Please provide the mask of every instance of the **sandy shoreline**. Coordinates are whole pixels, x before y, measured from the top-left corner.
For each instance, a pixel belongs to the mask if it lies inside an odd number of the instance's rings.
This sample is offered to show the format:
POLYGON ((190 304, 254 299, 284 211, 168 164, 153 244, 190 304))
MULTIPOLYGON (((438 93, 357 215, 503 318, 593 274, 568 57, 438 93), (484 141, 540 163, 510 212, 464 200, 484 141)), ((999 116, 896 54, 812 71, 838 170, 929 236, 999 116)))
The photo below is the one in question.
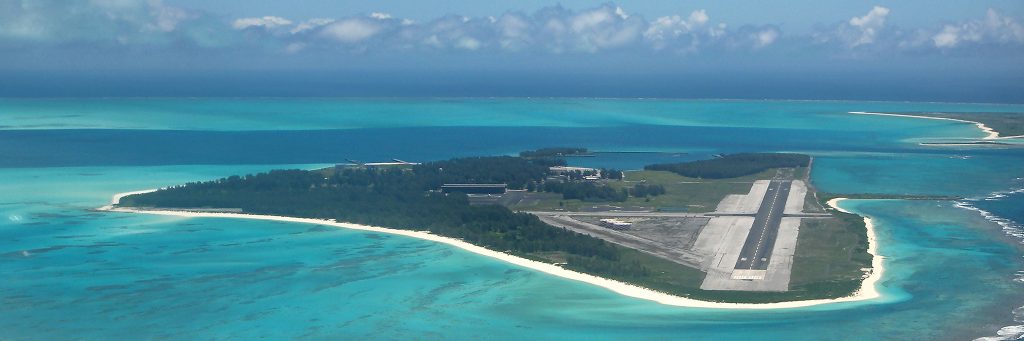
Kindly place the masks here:
MULTIPOLYGON (((862 301, 882 297, 875 287, 883 272, 882 256, 877 255, 874 231, 870 219, 865 218, 869 244, 868 252, 873 255, 872 265, 874 270, 863 281, 859 290, 850 296, 840 298, 770 303, 722 303, 696 300, 668 294, 614 280, 599 277, 566 269, 555 265, 527 259, 492 250, 457 239, 435 235, 425 231, 417 231, 403 230, 318 219, 236 213, 193 212, 165 210, 144 210, 115 207, 124 196, 155 191, 148 190, 119 193, 114 195, 110 205, 103 206, 98 210, 118 212, 139 213, 169 216, 189 217, 236 218, 314 224, 356 230, 399 235, 447 244, 473 253, 560 277, 578 281, 605 288, 625 296, 652 301, 662 304, 683 307, 726 309, 781 309, 807 307, 834 303, 862 301)), ((842 198, 829 200, 828 204, 845 213, 837 204, 842 198)))
POLYGON ((935 117, 916 115, 883 113, 867 112, 854 111, 849 114, 886 116, 899 117, 914 118, 923 119, 942 120, 960 122, 974 124, 988 135, 982 139, 987 140, 1002 139, 1019 138, 1024 136, 1012 136, 1000 137, 999 132, 994 130, 991 128, 980 122, 959 119, 949 118, 935 117))

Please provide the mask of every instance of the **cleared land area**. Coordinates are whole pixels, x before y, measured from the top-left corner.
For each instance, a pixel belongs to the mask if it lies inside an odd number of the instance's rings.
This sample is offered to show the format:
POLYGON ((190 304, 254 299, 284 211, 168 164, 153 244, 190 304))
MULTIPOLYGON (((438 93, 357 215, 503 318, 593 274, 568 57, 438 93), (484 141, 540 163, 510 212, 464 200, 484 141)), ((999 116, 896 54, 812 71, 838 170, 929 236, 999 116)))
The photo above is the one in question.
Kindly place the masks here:
POLYGON ((780 292, 788 290, 801 219, 797 217, 783 218, 784 214, 807 216, 802 212, 808 187, 801 180, 758 180, 750 183, 746 194, 730 194, 721 199, 714 213, 701 213, 630 211, 575 212, 561 211, 530 211, 547 223, 608 241, 707 273, 699 288, 707 290, 754 291, 771 291, 780 292), (628 227, 614 228, 602 223, 602 219, 615 218, 619 221, 629 223, 628 227))
POLYGON ((674 262, 693 268, 700 268, 705 256, 691 250, 697 235, 707 221, 707 218, 670 218, 648 219, 634 223, 629 230, 617 230, 598 225, 598 217, 573 217, 562 215, 537 215, 546 223, 598 238, 637 250, 674 262))
POLYGON ((591 202, 573 199, 564 201, 560 196, 551 193, 526 193, 521 201, 509 206, 515 210, 532 211, 608 211, 614 210, 631 211, 666 211, 701 213, 714 211, 725 196, 732 194, 746 195, 755 181, 762 179, 770 179, 776 174, 776 170, 767 170, 760 173, 741 177, 725 179, 709 179, 691 178, 664 171, 626 171, 622 181, 611 181, 606 184, 616 190, 631 187, 639 183, 661 185, 665 187, 666 194, 645 198, 630 197, 624 202, 591 202))
POLYGON ((857 284, 871 264, 871 256, 866 253, 867 244, 865 228, 861 217, 835 211, 833 218, 817 219, 802 219, 796 248, 798 252, 794 254, 790 289, 794 291, 848 292, 856 289, 857 284))

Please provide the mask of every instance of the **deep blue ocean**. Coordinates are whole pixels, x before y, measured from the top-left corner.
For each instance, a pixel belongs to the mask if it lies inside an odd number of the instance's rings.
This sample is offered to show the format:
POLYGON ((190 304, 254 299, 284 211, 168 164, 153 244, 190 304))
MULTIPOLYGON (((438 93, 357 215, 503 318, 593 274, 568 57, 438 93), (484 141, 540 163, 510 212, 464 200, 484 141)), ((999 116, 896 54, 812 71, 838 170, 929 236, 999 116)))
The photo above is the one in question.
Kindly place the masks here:
POLYGON ((976 140, 985 134, 970 124, 945 121, 852 115, 848 111, 917 112, 1024 112, 1024 105, 829 101, 717 101, 582 99, 207 99, 0 99, 0 340, 86 339, 569 339, 851 339, 961 340, 1024 332, 1023 320, 1012 312, 1023 305, 1021 224, 1024 220, 1024 150, 1019 147, 933 147, 919 142, 976 140), (488 259, 451 247, 401 237, 296 224, 209 218, 193 219, 91 211, 117 193, 282 168, 315 168, 353 159, 363 161, 427 161, 459 156, 513 154, 521 150, 553 146, 580 146, 603 152, 643 151, 660 153, 602 153, 598 157, 571 159, 572 163, 634 170, 646 164, 707 158, 714 154, 751 151, 794 151, 815 155, 813 181, 820 191, 839 193, 887 193, 961 196, 959 201, 858 200, 845 202, 844 207, 875 219, 886 266, 878 300, 774 311, 741 311, 669 307, 488 259))

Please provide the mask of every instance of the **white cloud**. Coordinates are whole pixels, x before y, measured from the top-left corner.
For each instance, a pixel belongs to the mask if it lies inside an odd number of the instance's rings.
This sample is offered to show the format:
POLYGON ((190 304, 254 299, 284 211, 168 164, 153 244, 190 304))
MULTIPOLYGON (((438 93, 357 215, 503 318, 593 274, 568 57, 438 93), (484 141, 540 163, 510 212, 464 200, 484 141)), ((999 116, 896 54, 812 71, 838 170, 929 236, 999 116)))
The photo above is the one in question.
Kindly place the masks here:
POLYGON ((440 48, 444 46, 441 42, 439 37, 435 34, 425 38, 422 41, 423 44, 429 46, 437 48, 440 48))
POLYGON ((391 14, 387 13, 379 12, 371 12, 370 17, 375 19, 382 20, 392 19, 393 18, 391 14))
POLYGON ((148 26, 164 32, 170 32, 175 30, 180 22, 194 18, 195 16, 180 8, 163 5, 161 1, 151 1, 149 4, 151 16, 154 18, 155 22, 148 26))
MULTIPOLYGON (((202 27, 208 23, 196 19, 202 17, 199 13, 168 5, 158 0, 113 0, 67 1, 9 0, 0 2, 0 44, 13 42, 54 44, 69 43, 85 43, 100 46, 143 44, 163 44, 182 34, 180 29, 185 22, 189 22, 190 27, 202 27)), ((215 30, 225 29, 222 25, 215 30)))
POLYGON ((940 32, 936 34, 931 38, 935 46, 941 48, 948 48, 956 46, 959 42, 959 37, 960 29, 957 27, 949 25, 946 25, 940 32))
POLYGON ((291 43, 286 46, 285 51, 286 53, 293 54, 297 53, 305 49, 307 44, 303 43, 291 43))
POLYGON ((700 9, 648 19, 613 3, 578 10, 557 6, 547 7, 531 12, 512 11, 488 16, 468 17, 455 14, 417 22, 376 11, 358 17, 320 18, 297 21, 274 15, 225 21, 220 17, 165 4, 158 0, 93 0, 74 2, 27 0, 0 1, 0 47, 5 52, 39 46, 136 46, 151 47, 184 45, 200 48, 242 47, 288 53, 314 53, 318 51, 381 51, 385 52, 426 50, 494 52, 532 54, 599 53, 603 51, 632 49, 630 53, 724 54, 761 49, 775 49, 782 41, 795 49, 831 48, 836 52, 859 56, 930 50, 967 50, 981 47, 1024 50, 1024 26, 1021 19, 992 10, 977 18, 953 22, 947 21, 933 27, 905 29, 893 26, 888 17, 893 13, 886 7, 876 6, 825 27, 818 28, 812 35, 784 35, 778 26, 748 24, 735 28, 713 20, 706 10, 700 9))
POLYGON ((861 16, 855 16, 845 21, 830 26, 817 29, 810 37, 812 42, 820 44, 827 44, 841 47, 847 50, 857 50, 861 51, 870 50, 880 51, 893 46, 892 42, 904 33, 896 29, 887 28, 886 22, 891 12, 888 8, 880 6, 874 6, 865 14, 861 16))
POLYGON ((686 43, 690 49, 694 49, 700 42, 700 34, 708 34, 712 39, 724 33, 724 22, 719 31, 713 27, 705 31, 699 31, 709 22, 710 18, 704 9, 699 9, 691 12, 689 16, 685 19, 678 15, 659 17, 649 24, 643 35, 644 39, 651 43, 654 49, 659 50, 667 47, 672 40, 677 40, 684 36, 690 42, 686 43))
POLYGON ((520 50, 530 45, 533 41, 533 27, 528 19, 516 14, 507 14, 495 19, 493 23, 496 27, 499 34, 499 44, 502 49, 511 50, 520 50))
POLYGON ((335 19, 325 18, 312 18, 296 25, 289 33, 295 34, 303 32, 317 28, 335 22, 335 19))
POLYGON ((642 30, 645 23, 637 18, 628 19, 616 14, 615 8, 606 5, 598 8, 583 11, 569 17, 565 20, 568 24, 571 33, 570 40, 574 41, 573 49, 590 52, 595 52, 599 50, 624 46, 637 40, 642 34, 642 30))
POLYGON ((854 17, 849 20, 849 25, 859 31, 860 35, 849 43, 850 47, 874 43, 879 30, 885 26, 886 19, 890 12, 890 9, 880 6, 874 6, 866 15, 859 17, 854 17))
POLYGON ((1007 43, 1024 43, 1024 26, 1018 22, 1013 18, 1002 15, 995 10, 990 8, 987 11, 984 23, 987 30, 996 41, 1007 43))
POLYGON ((265 16, 263 17, 243 18, 237 19, 232 23, 232 27, 236 29, 241 30, 253 27, 261 27, 269 29, 278 27, 291 25, 292 21, 284 18, 273 16, 265 16))
POLYGON ((971 20, 957 24, 945 24, 940 31, 931 36, 931 40, 936 48, 945 49, 953 48, 965 43, 1014 44, 1024 44, 1024 27, 1013 18, 1005 16, 992 9, 988 9, 985 18, 978 20, 971 20))
POLYGON ((482 45, 480 41, 476 39, 469 37, 461 37, 455 45, 458 48, 474 51, 479 49, 482 45))
POLYGON ((367 39, 375 35, 381 31, 381 26, 375 23, 359 18, 351 18, 332 23, 324 27, 321 32, 323 35, 344 43, 356 43, 367 39))
POLYGON ((576 32, 581 32, 599 29, 613 20, 613 14, 605 8, 593 9, 595 10, 586 11, 576 15, 569 19, 571 29, 576 32))
POLYGON ((615 14, 621 18, 622 19, 627 19, 630 17, 629 16, 625 11, 623 8, 617 6, 615 9, 615 14))
POLYGON ((691 13, 686 23, 688 28, 692 29, 699 26, 703 26, 705 24, 709 21, 709 17, 704 9, 699 9, 701 10, 696 10, 691 13))
POLYGON ((776 41, 780 34, 778 30, 773 28, 768 28, 770 29, 765 29, 758 32, 754 35, 754 48, 762 48, 772 44, 776 41))

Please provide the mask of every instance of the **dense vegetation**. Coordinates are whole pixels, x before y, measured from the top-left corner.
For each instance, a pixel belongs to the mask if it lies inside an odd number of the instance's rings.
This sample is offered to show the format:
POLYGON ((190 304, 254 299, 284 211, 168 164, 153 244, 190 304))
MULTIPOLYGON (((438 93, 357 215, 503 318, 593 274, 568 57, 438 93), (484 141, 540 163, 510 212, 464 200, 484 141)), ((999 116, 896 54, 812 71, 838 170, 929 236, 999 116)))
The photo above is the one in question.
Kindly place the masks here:
POLYGON ((621 180, 623 177, 623 171, 615 169, 603 169, 602 167, 601 172, 601 177, 605 179, 616 180, 621 180))
POLYGON ((520 157, 527 158, 557 158, 565 156, 582 155, 587 154, 588 150, 585 148, 563 147, 554 147, 550 148, 545 148, 529 151, 524 151, 520 153, 520 157))
POLYGON ((516 158, 500 157, 459 159, 426 164, 409 169, 391 168, 376 169, 338 168, 319 171, 279 170, 254 175, 236 176, 205 182, 194 182, 149 193, 127 196, 120 201, 122 206, 176 208, 239 208, 248 213, 328 219, 403 229, 426 230, 439 235, 457 238, 492 249, 526 256, 539 252, 557 252, 567 255, 567 267, 598 274, 633 277, 642 276, 649 271, 640 264, 619 262, 620 249, 602 240, 545 224, 533 215, 513 212, 505 207, 495 205, 471 206, 464 194, 446 194, 426 190, 439 183, 477 180, 487 182, 505 182, 524 181, 542 176, 537 167, 546 167, 516 158), (506 173, 508 168, 495 167, 500 164, 525 171, 521 174, 506 173), (471 169, 482 170, 475 174, 471 169))
POLYGON ((726 155, 718 158, 680 163, 647 165, 644 169, 651 170, 670 171, 687 177, 717 179, 730 178, 754 174, 772 168, 806 167, 811 157, 801 154, 777 153, 741 153, 726 155))
POLYGON ((424 163, 413 167, 411 181, 418 181, 421 185, 413 188, 421 190, 435 189, 446 183, 506 183, 512 189, 525 189, 529 182, 535 182, 543 180, 549 171, 549 167, 554 166, 564 165, 566 161, 559 159, 527 159, 515 157, 502 156, 500 157, 474 157, 424 163))
POLYGON ((616 191, 614 188, 606 185, 600 185, 590 182, 571 182, 547 181, 541 185, 541 191, 548 192, 558 193, 562 194, 564 200, 578 199, 585 201, 609 201, 622 202, 627 200, 629 194, 627 190, 616 191))

